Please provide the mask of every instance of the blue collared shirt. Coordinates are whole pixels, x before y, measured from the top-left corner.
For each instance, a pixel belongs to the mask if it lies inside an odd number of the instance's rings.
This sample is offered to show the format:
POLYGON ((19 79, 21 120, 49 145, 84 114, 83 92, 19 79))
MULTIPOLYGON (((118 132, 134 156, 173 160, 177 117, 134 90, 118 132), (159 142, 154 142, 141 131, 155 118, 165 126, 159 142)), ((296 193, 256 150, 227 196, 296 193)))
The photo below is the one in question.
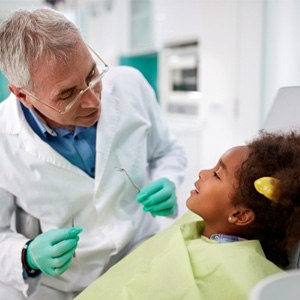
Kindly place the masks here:
POLYGON ((75 132, 60 128, 51 128, 41 122, 34 111, 25 107, 25 106, 21 104, 26 120, 37 135, 71 163, 78 167, 90 176, 94 178, 95 177, 96 135, 96 125, 89 127, 76 126, 74 131, 75 132))

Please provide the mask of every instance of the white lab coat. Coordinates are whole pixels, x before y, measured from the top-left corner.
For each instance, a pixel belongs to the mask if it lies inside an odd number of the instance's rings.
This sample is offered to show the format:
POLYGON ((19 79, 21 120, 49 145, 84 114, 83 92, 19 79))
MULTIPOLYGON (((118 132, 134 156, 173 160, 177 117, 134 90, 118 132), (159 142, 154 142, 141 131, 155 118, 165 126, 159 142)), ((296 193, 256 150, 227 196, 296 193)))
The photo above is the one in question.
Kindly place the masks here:
POLYGON ((59 154, 37 136, 26 122, 18 100, 12 95, 0 105, 0 259, 1 268, 0 281, 3 285, 16 289, 25 295, 28 291, 28 283, 24 282, 22 275, 21 250, 28 238, 11 230, 10 225, 12 215, 17 205, 40 220, 42 232, 55 228, 71 227, 71 218, 74 217, 75 225, 83 228, 76 253, 76 258, 72 260, 71 267, 61 276, 54 277, 43 275, 38 278, 40 284, 59 291, 56 299, 67 299, 68 293, 80 291, 95 279, 117 259, 124 254, 136 243, 150 236, 158 230, 158 226, 150 213, 144 213, 140 204, 135 201, 136 193, 123 172, 117 171, 115 167, 124 167, 140 187, 149 181, 162 177, 167 177, 177 185, 182 180, 186 163, 186 159, 183 151, 169 131, 162 117, 152 89, 138 71, 127 67, 117 67, 111 69, 103 81, 102 108, 100 119, 97 126, 95 180, 59 154), (65 292, 64 296, 58 297, 59 292, 65 292))

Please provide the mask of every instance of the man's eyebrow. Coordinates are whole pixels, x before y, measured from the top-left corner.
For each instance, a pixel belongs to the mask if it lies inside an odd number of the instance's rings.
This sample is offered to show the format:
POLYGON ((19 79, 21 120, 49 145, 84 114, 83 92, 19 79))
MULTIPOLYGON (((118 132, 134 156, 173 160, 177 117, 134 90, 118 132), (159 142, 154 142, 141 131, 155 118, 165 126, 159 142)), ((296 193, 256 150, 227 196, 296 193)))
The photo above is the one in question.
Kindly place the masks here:
MULTIPOLYGON (((74 90, 78 87, 74 86, 73 86, 71 87, 65 88, 61 90, 56 93, 55 98, 57 98, 61 95, 72 90, 74 90)), ((89 77, 96 67, 97 66, 95 62, 94 62, 87 76, 85 77, 87 78, 89 77)))

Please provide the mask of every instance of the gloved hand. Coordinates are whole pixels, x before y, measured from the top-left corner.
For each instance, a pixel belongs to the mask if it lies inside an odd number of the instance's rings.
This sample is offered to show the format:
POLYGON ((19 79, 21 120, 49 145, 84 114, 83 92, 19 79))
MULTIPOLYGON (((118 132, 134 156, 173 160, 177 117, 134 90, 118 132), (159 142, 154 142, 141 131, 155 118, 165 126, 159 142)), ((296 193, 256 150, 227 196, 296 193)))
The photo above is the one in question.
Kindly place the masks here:
POLYGON ((54 229, 39 235, 29 244, 27 249, 26 258, 27 263, 32 269, 41 270, 45 274, 54 276, 59 275, 65 272, 69 267, 71 262, 72 256, 76 249, 79 238, 78 234, 83 230, 78 227, 70 227, 72 228, 60 229, 54 229))
POLYGON ((175 187, 173 183, 169 179, 165 178, 161 178, 143 187, 137 196, 136 200, 144 206, 143 210, 148 211, 152 213, 152 215, 159 216, 165 216, 173 214, 176 211, 177 207, 175 192, 175 187))

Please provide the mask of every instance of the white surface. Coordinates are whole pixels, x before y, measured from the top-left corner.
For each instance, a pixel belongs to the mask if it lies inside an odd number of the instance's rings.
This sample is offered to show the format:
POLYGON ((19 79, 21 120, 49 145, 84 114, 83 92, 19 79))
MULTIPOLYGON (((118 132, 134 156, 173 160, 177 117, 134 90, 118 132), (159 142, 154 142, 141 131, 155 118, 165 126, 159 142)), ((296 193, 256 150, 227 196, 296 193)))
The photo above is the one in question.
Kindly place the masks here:
POLYGON ((250 300, 299 300, 300 298, 300 271, 289 271, 291 272, 277 274, 269 277, 258 283, 253 290, 250 297, 250 300))
POLYGON ((264 127, 265 129, 274 131, 279 130, 287 130, 300 127, 300 119, 299 115, 300 109, 300 86, 296 86, 292 87, 286 87, 282 88, 278 91, 275 99, 266 120, 264 127))

